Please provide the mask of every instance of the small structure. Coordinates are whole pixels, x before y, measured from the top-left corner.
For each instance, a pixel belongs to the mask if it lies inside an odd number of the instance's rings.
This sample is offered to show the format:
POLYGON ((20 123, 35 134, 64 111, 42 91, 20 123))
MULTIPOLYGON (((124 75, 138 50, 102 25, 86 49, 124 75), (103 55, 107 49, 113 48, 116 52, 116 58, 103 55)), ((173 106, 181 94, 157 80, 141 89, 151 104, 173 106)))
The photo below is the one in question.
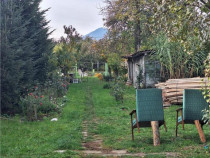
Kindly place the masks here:
POLYGON ((159 62, 150 60, 150 55, 155 52, 151 50, 147 50, 143 51, 140 51, 136 53, 130 55, 124 56, 122 57, 126 59, 128 68, 128 79, 127 83, 129 84, 133 84, 134 87, 139 87, 139 80, 143 80, 141 82, 146 88, 153 87, 160 79, 160 66, 159 62))

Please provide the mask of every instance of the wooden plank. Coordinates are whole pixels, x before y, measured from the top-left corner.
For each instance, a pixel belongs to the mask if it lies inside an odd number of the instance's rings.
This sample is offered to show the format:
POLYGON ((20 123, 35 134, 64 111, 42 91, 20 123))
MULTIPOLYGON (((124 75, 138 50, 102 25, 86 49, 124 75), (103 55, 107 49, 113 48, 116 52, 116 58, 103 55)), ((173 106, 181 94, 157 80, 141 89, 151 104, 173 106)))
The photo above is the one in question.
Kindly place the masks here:
POLYGON ((172 86, 168 87, 170 86, 166 87, 164 88, 166 89, 202 89, 203 86, 199 85, 177 85, 179 86, 174 85, 172 86))
POLYGON ((182 96, 184 94, 182 93, 169 93, 164 96, 167 98, 178 96, 182 96))
POLYGON ((205 135, 204 134, 200 124, 199 120, 195 120, 194 122, 199 134, 201 142, 204 143, 206 143, 205 135))
POLYGON ((178 92, 183 92, 183 89, 165 89, 164 91, 165 93, 178 92))
POLYGON ((189 84, 205 84, 208 82, 200 81, 185 81, 181 82, 177 81, 178 82, 171 82, 167 83, 167 82, 163 85, 167 85, 178 84, 186 84, 184 83, 189 84))
POLYGON ((179 100, 177 101, 182 101, 183 100, 183 96, 178 96, 176 97, 172 97, 167 99, 171 102, 172 101, 179 100))
POLYGON ((151 121, 151 123, 153 134, 153 145, 156 146, 160 145, 160 139, 159 126, 159 122, 157 121, 151 121))
POLYGON ((167 83, 178 82, 183 82, 196 81, 203 81, 201 80, 207 81, 208 80, 207 77, 202 78, 198 77, 194 78, 189 78, 175 79, 170 79, 166 81, 167 83))

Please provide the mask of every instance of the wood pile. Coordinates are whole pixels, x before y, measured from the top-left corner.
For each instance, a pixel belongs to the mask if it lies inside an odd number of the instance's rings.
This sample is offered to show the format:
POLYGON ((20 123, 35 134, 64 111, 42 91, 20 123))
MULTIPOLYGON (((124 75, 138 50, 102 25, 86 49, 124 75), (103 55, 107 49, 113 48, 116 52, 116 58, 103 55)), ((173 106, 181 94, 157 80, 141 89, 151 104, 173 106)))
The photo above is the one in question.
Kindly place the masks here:
POLYGON ((192 78, 174 79, 170 79, 163 83, 159 83, 155 85, 156 87, 162 89, 162 93, 164 105, 168 105, 177 104, 177 105, 182 104, 183 100, 183 90, 186 89, 201 89, 205 87, 208 88, 210 88, 210 87, 207 87, 208 83, 209 82, 207 77, 205 78, 195 77, 197 78, 192 78))

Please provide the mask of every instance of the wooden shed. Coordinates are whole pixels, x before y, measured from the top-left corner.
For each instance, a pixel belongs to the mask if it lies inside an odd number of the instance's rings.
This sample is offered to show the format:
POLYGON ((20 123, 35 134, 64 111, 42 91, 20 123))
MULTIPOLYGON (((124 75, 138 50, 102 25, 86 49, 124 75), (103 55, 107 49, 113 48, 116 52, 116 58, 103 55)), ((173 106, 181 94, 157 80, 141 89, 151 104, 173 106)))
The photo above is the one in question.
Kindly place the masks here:
POLYGON ((150 55, 155 52, 151 50, 146 50, 144 51, 140 51, 131 55, 123 56, 123 58, 127 59, 128 73, 128 79, 127 83, 129 84, 133 84, 133 86, 137 88, 139 84, 137 79, 139 75, 139 72, 143 72, 141 76, 143 77, 142 85, 143 84, 145 88, 156 87, 154 86, 160 79, 160 66, 159 62, 150 60, 150 55))

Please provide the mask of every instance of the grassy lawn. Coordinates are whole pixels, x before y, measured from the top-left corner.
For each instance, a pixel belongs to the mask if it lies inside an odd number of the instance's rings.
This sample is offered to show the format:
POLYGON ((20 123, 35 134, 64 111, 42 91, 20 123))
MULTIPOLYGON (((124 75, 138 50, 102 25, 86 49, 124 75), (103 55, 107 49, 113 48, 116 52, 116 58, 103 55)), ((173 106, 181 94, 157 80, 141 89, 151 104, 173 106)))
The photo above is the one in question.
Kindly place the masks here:
POLYGON ((81 125, 83 120, 83 116, 85 107, 85 89, 84 85, 79 84, 71 86, 70 90, 67 95, 68 100, 64 108, 62 114, 58 118, 58 122, 51 122, 50 118, 43 121, 37 122, 20 122, 18 117, 12 118, 8 120, 1 119, 1 157, 15 158, 20 157, 25 157, 29 158, 36 157, 59 157, 66 157, 70 155, 74 155, 77 154, 71 150, 80 150, 81 148, 82 135, 81 134, 82 130, 81 125), (62 154, 53 152, 56 150, 66 150, 68 151, 62 154))
POLYGON ((178 138, 175 137, 175 120, 176 114, 175 110, 179 106, 173 106, 164 110, 166 123, 169 132, 165 132, 163 125, 160 129, 161 141, 161 145, 157 147, 153 146, 152 128, 141 128, 139 134, 136 129, 134 130, 135 140, 131 141, 130 117, 129 112, 135 108, 135 90, 131 87, 126 89, 126 93, 123 104, 117 104, 114 99, 109 93, 110 89, 103 89, 104 82, 94 79, 89 79, 89 81, 79 84, 72 84, 67 95, 68 100, 62 112, 58 118, 58 122, 51 122, 49 118, 39 122, 20 122, 19 117, 15 117, 10 120, 1 119, 1 157, 73 157, 81 157, 81 155, 75 151, 82 150, 82 121, 89 121, 88 132, 89 133, 88 140, 91 140, 93 135, 99 135, 103 140, 103 149, 111 150, 114 149, 125 149, 132 153, 140 152, 147 153, 161 153, 157 155, 149 155, 145 157, 165 157, 164 152, 178 152, 181 157, 210 157, 210 127, 204 125, 204 132, 206 137, 207 143, 203 145, 200 141, 198 133, 194 125, 185 125, 185 130, 183 131, 179 125, 178 138), (54 150, 68 150, 64 153, 55 153, 54 150), (208 149, 203 148, 208 144, 208 149))

